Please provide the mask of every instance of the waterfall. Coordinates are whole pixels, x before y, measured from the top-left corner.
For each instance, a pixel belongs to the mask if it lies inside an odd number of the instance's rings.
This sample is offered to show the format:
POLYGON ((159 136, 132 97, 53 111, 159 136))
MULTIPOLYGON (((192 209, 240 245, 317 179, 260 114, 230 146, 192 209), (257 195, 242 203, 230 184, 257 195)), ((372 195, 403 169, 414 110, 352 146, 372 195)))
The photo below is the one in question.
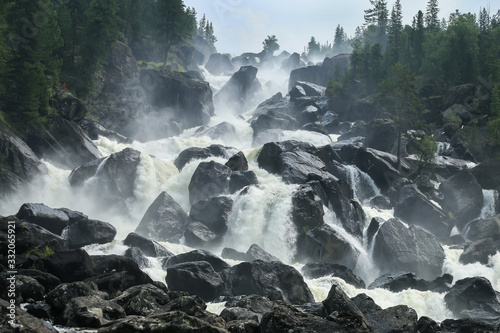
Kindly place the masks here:
POLYGON ((379 189, 369 175, 362 171, 355 165, 345 165, 347 172, 347 180, 354 192, 354 196, 361 202, 370 201, 372 198, 381 194, 379 189))
POLYGON ((481 212, 480 211, 479 219, 484 219, 489 218, 495 216, 497 211, 496 206, 498 199, 499 195, 498 191, 494 190, 487 190, 483 189, 482 192, 483 192, 483 196, 484 202, 481 212))

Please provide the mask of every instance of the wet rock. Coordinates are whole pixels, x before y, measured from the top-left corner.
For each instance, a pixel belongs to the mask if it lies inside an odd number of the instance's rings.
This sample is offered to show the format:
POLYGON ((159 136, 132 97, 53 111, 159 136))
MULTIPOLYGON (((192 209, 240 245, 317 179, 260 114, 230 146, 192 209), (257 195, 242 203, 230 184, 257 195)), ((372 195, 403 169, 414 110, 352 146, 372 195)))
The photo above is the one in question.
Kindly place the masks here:
POLYGON ((259 183, 257 176, 254 171, 233 171, 230 176, 229 185, 229 193, 233 194, 248 186, 253 185, 258 185, 259 183))
POLYGON ((314 177, 325 178, 334 178, 330 174, 326 172, 326 166, 319 158, 309 153, 301 151, 296 151, 292 152, 284 152, 279 156, 282 170, 283 170, 281 174, 284 182, 290 184, 303 184, 310 180, 312 174, 314 177))
POLYGON ((347 132, 341 135, 338 139, 340 141, 347 140, 352 138, 361 136, 364 137, 364 145, 377 150, 395 154, 397 145, 397 131, 395 123, 388 119, 377 119, 367 123, 363 122, 356 122, 354 126, 347 132))
POLYGON ((127 331, 140 333, 142 332, 146 333, 177 332, 175 331, 182 332, 197 331, 211 333, 227 333, 228 331, 222 328, 214 326, 200 319, 180 311, 172 311, 139 318, 135 317, 129 317, 122 320, 116 321, 109 324, 104 327, 100 328, 100 333, 118 333, 127 331))
POLYGON ((226 328, 231 332, 255 332, 259 330, 259 315, 254 312, 244 308, 233 307, 231 308, 226 308, 221 312, 220 317, 226 321, 226 328))
POLYGON ((164 122, 168 122, 175 121, 181 124, 183 129, 207 124, 212 116, 214 115, 213 94, 209 84, 203 81, 193 79, 184 73, 172 71, 163 71, 148 69, 143 69, 140 73, 140 79, 146 92, 146 97, 149 103, 156 108, 161 114, 164 122))
POLYGON ((333 276, 338 277, 342 279, 349 284, 354 286, 357 288, 365 288, 365 282, 361 278, 354 274, 352 270, 342 265, 335 264, 322 262, 320 263, 307 263, 302 269, 302 273, 306 276, 313 279, 319 278, 325 276, 333 276))
POLYGON ((227 289, 231 295, 246 295, 255 294, 268 297, 273 300, 283 300, 292 304, 299 304, 310 303, 314 301, 312 294, 308 288, 299 272, 292 267, 279 262, 265 262, 260 260, 256 260, 252 262, 244 262, 223 271, 223 279, 226 281, 227 289))
POLYGON ((112 154, 108 157, 96 160, 80 166, 73 170, 69 177, 70 184, 74 187, 80 187, 84 185, 88 194, 98 196, 103 205, 107 210, 111 207, 116 207, 120 209, 126 209, 126 200, 135 198, 135 182, 137 175, 137 169, 140 163, 140 152, 130 148, 126 148, 120 152, 112 154), (93 179, 96 181, 89 181, 93 179))
POLYGON ((211 231, 217 235, 223 235, 227 231, 229 219, 229 215, 233 206, 233 201, 230 197, 221 196, 219 197, 214 197, 205 199, 198 201, 192 205, 189 215, 192 220, 195 221, 201 222, 208 227, 211 231))
POLYGON ((500 314, 500 304, 498 298, 498 293, 493 289, 489 280, 483 277, 471 277, 457 281, 448 293, 444 297, 447 306, 457 318, 466 318, 479 319, 488 322, 498 324, 498 318, 500 314))
POLYGON ((212 53, 204 67, 212 74, 215 75, 231 75, 235 70, 228 55, 218 53, 212 53))
POLYGON ((210 252, 205 250, 194 250, 189 252, 176 255, 164 261, 163 266, 164 269, 167 269, 178 264, 185 263, 203 261, 208 262, 216 272, 219 272, 230 267, 226 262, 210 252))
POLYGON ((304 62, 300 59, 300 55, 299 54, 295 52, 296 53, 291 54, 288 59, 283 60, 281 64, 281 68, 287 71, 287 72, 301 67, 305 67, 305 66, 304 62))
POLYGON ((473 168, 471 171, 474 176, 483 189, 500 189, 500 175, 495 171, 500 169, 500 159, 493 159, 487 160, 482 162, 473 168))
POLYGON ((46 268, 47 272, 55 276, 61 280, 61 282, 71 282, 83 280, 94 275, 95 273, 95 264, 87 253, 87 252, 81 249, 69 250, 61 251, 42 259, 44 267, 46 268))
POLYGON ((268 113, 270 111, 274 111, 278 112, 282 114, 289 114, 293 108, 288 97, 283 97, 282 93, 280 91, 265 101, 259 104, 254 112, 254 120, 257 116, 268 113))
POLYGON ((389 197, 381 195, 379 195, 370 200, 370 205, 373 207, 379 208, 380 209, 387 210, 392 208, 391 202, 389 197))
POLYGON ((324 262, 343 265, 350 269, 355 269, 360 252, 336 230, 325 224, 311 230, 306 233, 305 242, 303 247, 298 248, 299 253, 297 254, 318 262, 324 262))
POLYGON ((63 231, 64 238, 66 239, 69 248, 78 248, 92 244, 103 244, 110 243, 115 237, 117 232, 115 227, 109 223, 96 220, 87 219, 73 222, 69 222, 68 226, 63 231))
POLYGON ((494 323, 487 323, 481 320, 464 318, 465 319, 447 319, 442 322, 440 328, 440 332, 462 332, 495 332, 499 330, 499 325, 494 323))
POLYGON ((393 292, 400 292, 406 289, 411 289, 423 291, 430 291, 442 293, 448 291, 449 289, 448 285, 453 282, 453 276, 446 274, 431 281, 424 280, 416 278, 415 274, 406 272, 400 272, 398 273, 391 273, 380 276, 370 284, 369 289, 382 288, 390 290, 393 292))
POLYGON ((225 166, 229 167, 232 171, 247 171, 248 169, 248 163, 246 157, 241 151, 231 157, 226 163, 225 166))
POLYGON ((249 248, 245 254, 245 261, 250 261, 261 260, 267 262, 281 261, 280 259, 272 255, 266 251, 256 244, 252 244, 249 248))
POLYGON ((370 222, 369 226, 367 230, 367 235, 368 243, 371 244, 373 240, 381 225, 385 222, 382 218, 378 217, 374 217, 370 222))
POLYGON ((260 168, 262 168, 271 173, 275 174, 279 174, 283 171, 283 167, 280 161, 279 157, 282 153, 287 152, 299 151, 313 153, 317 151, 316 147, 308 143, 292 140, 287 141, 277 142, 269 142, 263 145, 257 157, 257 160, 260 168))
POLYGON ((215 94, 214 99, 216 104, 222 107, 228 108, 237 114, 241 113, 246 103, 250 102, 254 98, 254 94, 262 89, 260 83, 256 77, 258 70, 255 66, 242 66, 237 72, 233 74, 226 84, 215 94))
POLYGON ((147 268, 149 268, 151 265, 149 261, 144 254, 139 248, 135 247, 130 247, 132 248, 129 248, 125 251, 124 256, 130 258, 136 262, 138 266, 142 269, 147 268))
POLYGON ((418 317, 415 310, 405 305, 397 305, 366 315, 367 320, 374 331, 379 332, 417 332, 417 321, 418 317))
POLYGON ((230 142, 238 138, 235 126, 227 122, 223 122, 211 127, 207 125, 202 126, 196 130, 193 136, 198 137, 208 137, 214 140, 220 140, 224 142, 230 142))
POLYGON ((184 233, 185 240, 187 245, 195 247, 202 247, 207 244, 220 240, 220 237, 213 232, 203 223, 195 221, 187 225, 186 229, 184 233))
POLYGON ((0 298, 0 312, 1 316, 0 323, 0 330, 7 332, 12 332, 14 327, 8 322, 12 319, 8 316, 14 311, 15 317, 15 323, 19 325, 16 329, 23 332, 30 333, 53 333, 55 329, 50 328, 41 320, 33 316, 22 310, 16 306, 13 311, 8 307, 12 304, 0 298))
POLYGON ((146 238, 134 232, 129 233, 123 242, 123 244, 132 247, 136 247, 140 249, 146 256, 155 257, 170 257, 174 255, 173 253, 169 251, 164 247, 157 242, 151 239, 146 238))
POLYGON ((204 300, 208 302, 213 300, 220 295, 223 289, 224 283, 220 276, 214 269, 211 264, 206 261, 197 261, 193 262, 187 262, 181 263, 168 267, 166 281, 170 290, 177 291, 186 291, 193 295, 198 295, 204 300))
POLYGON ((340 285, 335 282, 332 286, 329 292, 327 298, 323 302, 327 313, 330 314, 334 312, 343 313, 347 313, 358 316, 363 317, 363 314, 355 304, 347 295, 342 289, 340 285))
POLYGON ((24 203, 20 208, 16 216, 17 218, 22 219, 28 222, 36 224, 53 233, 61 236, 62 231, 68 225, 69 219, 68 215, 63 211, 51 208, 43 204, 39 203, 24 203))
POLYGON ((394 209, 394 216, 399 218, 408 224, 420 226, 432 233, 441 239, 447 239, 453 226, 453 222, 447 214, 435 204, 414 185, 405 185, 400 192, 400 198, 394 209))
POLYGON ((191 221, 189 217, 175 200, 166 192, 162 192, 149 207, 140 222, 135 231, 138 234, 144 237, 159 241, 164 241, 178 243, 180 238, 182 238, 185 229, 191 221))
POLYGON ((193 160, 200 159, 205 159, 210 157, 213 156, 211 151, 207 148, 191 147, 182 151, 175 160, 174 163, 176 167, 180 170, 182 170, 184 166, 188 163, 193 160))
POLYGON ((331 58, 325 58, 321 66, 309 66, 293 70, 290 74, 289 85, 289 90, 291 90, 297 81, 303 81, 310 82, 314 84, 326 87, 330 78, 334 80, 350 66, 350 56, 346 54, 340 54, 331 58))
POLYGON ((490 218, 482 219, 475 220, 469 223, 466 228, 466 235, 469 240, 475 241, 486 238, 491 238, 494 240, 500 240, 500 215, 497 215, 490 218))
POLYGON ((222 251, 221 257, 226 259, 230 259, 240 261, 246 261, 246 253, 237 251, 237 250, 230 248, 225 247, 222 251))
POLYGON ((59 285, 47 294, 46 301, 56 312, 61 312, 69 302, 71 300, 78 297, 89 296, 93 296, 100 297, 103 299, 108 299, 102 295, 104 294, 94 290, 87 284, 78 280, 77 282, 68 283, 64 283, 59 285))
POLYGON ((453 176, 442 182, 439 188, 444 197, 441 204, 448 209, 453 215, 457 222, 457 226, 461 229, 469 222, 478 216, 483 206, 483 198, 482 189, 480 185, 472 174, 468 172, 462 172, 453 176))
POLYGON ((441 275, 443 262, 445 257, 444 250, 434 236, 420 227, 412 226, 408 228, 396 217, 385 222, 380 228, 375 239, 374 252, 374 259, 381 269, 381 273, 388 273, 396 271, 410 271, 415 272, 418 277, 431 280, 441 275))
POLYGON ((490 238, 486 238, 474 242, 469 244, 464 248, 464 252, 460 256, 459 261, 464 264, 469 264, 477 262, 487 265, 491 256, 495 255, 500 249, 500 240, 494 240, 490 238))
POLYGON ((44 287, 47 292, 51 291, 57 286, 61 284, 61 283, 60 279, 53 275, 49 273, 44 272, 34 269, 19 269, 18 274, 34 278, 39 283, 44 287))
POLYGON ((124 309, 120 306, 113 302, 101 299, 94 296, 83 296, 71 299, 66 305, 63 314, 63 319, 65 322, 65 326, 76 327, 99 327, 103 324, 104 320, 115 320, 126 316, 124 309))
POLYGON ((22 297, 23 300, 32 299, 35 301, 40 301, 44 299, 46 291, 45 289, 38 281, 31 277, 22 275, 17 275, 15 283, 16 283, 16 288, 18 293, 18 297, 22 297))
POLYGON ((229 181, 231 170, 227 167, 213 161, 209 162, 203 162, 199 164, 192 177, 189 186, 189 196, 191 204, 193 204, 199 201, 207 198, 214 197, 228 193, 229 181))
POLYGON ((425 316, 421 316, 417 322, 417 331, 421 333, 436 333, 441 331, 440 325, 437 322, 430 318, 425 316))
POLYGON ((310 230, 318 226, 320 226, 324 223, 323 218, 324 213, 322 200, 316 193, 314 189, 308 184, 304 184, 299 187, 292 197, 292 219, 299 233, 303 236, 310 230))
POLYGON ((270 110, 265 113, 257 116, 252 120, 251 125, 253 132, 254 139, 258 137, 263 133, 269 130, 273 130, 277 129, 284 130, 291 130, 296 129, 298 125, 295 119, 289 115, 275 110, 270 110))
POLYGON ((157 287, 152 284, 146 284, 131 287, 127 289, 121 294, 113 299, 114 302, 122 307, 128 316, 129 315, 148 316, 162 309, 173 299, 179 297, 184 294, 176 292, 166 292, 157 287))

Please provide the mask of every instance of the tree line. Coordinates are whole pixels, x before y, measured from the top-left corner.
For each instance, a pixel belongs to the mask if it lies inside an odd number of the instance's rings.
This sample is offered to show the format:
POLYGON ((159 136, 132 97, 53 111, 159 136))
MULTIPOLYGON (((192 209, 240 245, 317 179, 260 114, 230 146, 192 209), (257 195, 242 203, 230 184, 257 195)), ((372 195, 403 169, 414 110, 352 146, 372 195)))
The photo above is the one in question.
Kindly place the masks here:
POLYGON ((62 85, 81 98, 91 98, 94 87, 93 82, 93 74, 105 65, 113 42, 122 42, 129 46, 138 60, 162 62, 165 66, 168 54, 172 47, 200 35, 213 45, 216 41, 212 24, 205 17, 198 23, 196 10, 185 6, 182 0, 0 0, 0 97, 0 116, 18 128, 42 123, 50 113, 49 99, 62 85))

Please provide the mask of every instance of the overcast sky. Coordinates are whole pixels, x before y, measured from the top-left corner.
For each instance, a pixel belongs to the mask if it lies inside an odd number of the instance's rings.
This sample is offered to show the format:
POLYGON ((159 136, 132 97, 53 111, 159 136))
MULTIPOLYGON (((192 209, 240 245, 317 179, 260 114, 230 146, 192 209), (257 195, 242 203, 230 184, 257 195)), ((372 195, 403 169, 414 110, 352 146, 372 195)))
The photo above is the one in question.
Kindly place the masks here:
MULTIPOLYGON (((215 44, 219 52, 238 55, 244 52, 260 52, 262 48, 262 43, 268 35, 276 35, 282 50, 290 52, 302 52, 312 36, 323 45, 326 41, 332 42, 335 30, 339 23, 349 36, 353 36, 356 27, 364 23, 364 10, 371 7, 369 0, 289 0, 285 1, 277 0, 184 0, 185 5, 197 9, 199 19, 205 13, 208 20, 213 23, 215 34, 218 40, 215 44)), ((496 13, 500 6, 485 0, 438 0, 440 10, 439 17, 448 19, 450 13, 458 9, 462 12, 478 13, 481 7, 490 8, 491 14, 496 13)), ((420 10, 425 11, 428 0, 401 0, 403 11, 403 20, 405 24, 410 24, 413 17, 420 10)), ((390 12, 395 1, 388 0, 388 7, 390 12)))

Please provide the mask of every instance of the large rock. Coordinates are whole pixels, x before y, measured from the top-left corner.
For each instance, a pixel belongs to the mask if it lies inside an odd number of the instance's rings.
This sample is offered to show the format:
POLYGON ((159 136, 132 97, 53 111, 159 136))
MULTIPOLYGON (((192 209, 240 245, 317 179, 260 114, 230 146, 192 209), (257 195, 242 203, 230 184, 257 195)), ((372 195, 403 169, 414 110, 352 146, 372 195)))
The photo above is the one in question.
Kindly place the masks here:
POLYGON ((220 276, 207 261, 198 261, 194 262, 190 262, 180 263, 167 268, 167 274, 166 281, 170 290, 177 291, 186 291, 193 295, 197 295, 207 302, 212 301, 221 294, 224 286, 224 282, 220 276))
POLYGON ((305 237, 304 246, 298 247, 298 255, 315 261, 331 263, 343 265, 351 269, 355 269, 360 252, 345 237, 328 225, 324 224, 307 232, 305 237))
POLYGON ((441 275, 445 256, 444 251, 434 235, 431 234, 420 227, 412 226, 408 228, 396 217, 385 222, 380 228, 375 239, 374 252, 374 259, 380 268, 382 273, 388 273, 400 271, 408 271, 416 273, 417 276, 424 279, 431 280, 441 275))
POLYGON ((172 298, 180 296, 176 293, 169 294, 163 290, 152 284, 147 284, 130 287, 113 300, 124 309, 127 315, 133 315, 146 316, 151 314, 160 309, 170 302, 172 298))
POLYGON ((126 148, 105 158, 99 159, 82 165, 73 170, 69 177, 70 184, 75 187, 80 187, 84 185, 89 194, 100 198, 101 204, 107 209, 111 207, 122 209, 127 209, 126 201, 135 198, 135 182, 137 175, 137 169, 141 161, 140 152, 130 148, 126 148))
POLYGON ((167 269, 178 264, 192 262, 204 261, 209 263, 217 273, 231 266, 218 257, 208 251, 204 250, 194 250, 189 252, 180 254, 172 257, 164 261, 163 266, 164 269, 167 269))
POLYGON ((233 194, 246 187, 251 185, 255 185, 259 184, 258 178, 254 171, 248 170, 250 171, 232 171, 229 182, 229 193, 233 194))
POLYGON ((341 135, 338 139, 339 141, 346 140, 357 137, 364 137, 364 145, 371 148, 382 151, 392 153, 396 152, 397 136, 397 129, 395 123, 388 119, 378 119, 368 122, 370 123, 358 122, 347 132, 341 135))
POLYGON ((263 145, 263 146, 259 151, 257 158, 257 160, 259 167, 264 169, 270 173, 279 174, 283 172, 283 166, 279 158, 280 155, 285 152, 289 152, 300 151, 312 153, 316 152, 318 150, 311 144, 297 141, 293 140, 277 142, 269 142, 263 145))
POLYGON ((205 125, 198 128, 193 135, 195 137, 208 137, 215 141, 217 140, 225 142, 231 142, 238 139, 238 136, 236 132, 236 127, 230 123, 226 122, 222 122, 214 126, 205 125))
POLYGON ((136 247, 140 249, 146 256, 155 257, 170 257, 174 255, 173 253, 169 251, 164 247, 157 242, 151 239, 142 236, 134 232, 128 234, 126 238, 124 239, 123 244, 132 247, 136 247))
POLYGON ((214 197, 205 199, 198 201, 192 205, 189 215, 192 220, 201 222, 207 226, 211 231, 218 235, 224 235, 228 228, 229 217, 233 204, 233 200, 228 197, 222 196, 220 197, 214 197))
POLYGON ((279 155, 281 165, 280 169, 282 170, 281 174, 284 182, 290 184, 303 184, 310 180, 312 175, 317 178, 333 179, 332 175, 326 172, 326 166, 319 158, 309 153, 301 151, 295 151, 291 152, 285 152, 279 155))
POLYGON ((105 321, 109 321, 124 318, 126 314, 123 308, 114 302, 102 299, 95 296, 80 296, 72 299, 67 303, 62 316, 63 320, 65 326, 74 327, 100 327, 105 321))
POLYGON ((483 189, 500 189, 500 175, 495 171, 500 169, 500 159, 492 159, 483 162, 479 164, 471 170, 472 173, 483 189))
POLYGON ((316 227, 320 226, 324 223, 323 218, 324 213, 323 206, 323 202, 313 189, 308 183, 299 187, 292 197, 292 219, 298 231, 299 235, 305 235, 310 230, 316 227))
POLYGON ((0 299, 0 312, 1 316, 0 323, 0 330, 4 332, 14 332, 16 331, 28 333, 53 333, 55 329, 51 325, 49 326, 43 321, 29 314, 17 306, 12 307, 11 303, 5 300, 0 299), (15 319, 15 328, 8 322, 15 319))
POLYGON ((441 204, 448 209, 457 221, 457 225, 462 228, 470 221, 478 217, 483 206, 483 195, 481 186, 470 172, 462 172, 453 176, 442 182, 439 188, 444 197, 441 204))
POLYGON ((297 81, 304 81, 313 83, 325 87, 327 86, 331 77, 334 81, 344 74, 345 70, 349 68, 350 64, 350 54, 340 54, 331 58, 325 58, 321 66, 309 66, 292 70, 289 81, 289 90, 291 90, 297 81))
POLYGON ((22 219, 28 222, 38 225, 47 230, 57 235, 61 235, 63 230, 66 228, 70 220, 67 214, 63 211, 58 209, 54 209, 40 203, 24 203, 20 208, 16 216, 17 218, 22 219))
POLYGON ((220 241, 220 237, 210 230, 206 225, 201 222, 195 221, 189 224, 188 224, 184 233, 184 237, 187 245, 193 247, 202 247, 200 248, 206 247, 210 244, 220 241))
POLYGON ((72 120, 77 122, 82 120, 88 112, 86 105, 79 99, 74 96, 69 92, 64 90, 61 90, 54 95, 51 100, 51 105, 56 108, 60 116, 68 120, 72 120))
POLYGON ((362 317, 363 314, 356 305, 347 295, 339 284, 335 282, 330 289, 327 298, 322 302, 328 315, 334 312, 343 313, 349 313, 349 314, 362 317))
POLYGON ((254 140, 264 133, 269 130, 273 130, 277 129, 284 130, 292 130, 297 128, 297 121, 291 116, 275 110, 271 110, 257 116, 253 119, 251 123, 251 127, 253 131, 254 140))
POLYGON ((149 207, 135 231, 138 234, 144 237, 159 241, 164 241, 178 243, 180 238, 182 238, 185 228, 191 221, 189 217, 175 200, 166 192, 162 192, 149 207))
POLYGON ((418 189, 416 185, 413 184, 404 186, 400 192, 399 202, 396 203, 394 210, 394 216, 399 218, 408 224, 420 226, 432 233, 440 239, 445 239, 449 236, 450 232, 454 225, 449 216, 445 213, 425 195, 418 189))
POLYGON ((500 309, 499 294, 493 289, 489 280, 483 277, 471 277, 457 281, 450 291, 445 295, 444 299, 448 307, 457 318, 471 318, 483 320, 489 322, 494 322, 498 324, 498 319, 500 315, 500 309))
POLYGON ((342 265, 335 264, 323 262, 318 263, 309 263, 305 265, 302 269, 303 275, 313 279, 315 279, 326 276, 333 276, 338 277, 342 279, 346 282, 358 288, 365 288, 365 282, 360 278, 354 274, 352 270, 342 265))
POLYGON ((212 94, 209 84, 206 82, 193 79, 184 73, 171 71, 161 71, 145 69, 140 72, 141 81, 146 91, 147 99, 152 106, 156 107, 165 119, 163 122, 175 121, 181 124, 184 129, 207 124, 214 113, 212 94))
POLYGON ((80 165, 91 161, 102 156, 96 145, 92 141, 86 132, 80 126, 77 122, 58 116, 51 119, 47 125, 33 129, 28 133, 26 141, 36 154, 41 158, 47 159, 57 164, 67 168, 74 168, 80 165))
POLYGON ((92 244, 103 244, 110 243, 115 237, 117 232, 115 227, 109 223, 101 221, 88 219, 83 219, 75 222, 70 222, 67 227, 63 230, 63 235, 67 242, 69 248, 78 248, 92 244))
POLYGON ((227 108, 234 113, 238 114, 242 112, 245 105, 253 99, 256 92, 258 92, 261 88, 260 83, 256 77, 258 70, 255 66, 243 66, 235 73, 231 77, 227 83, 215 94, 214 99, 219 108, 222 107, 227 108))
POLYGON ((208 162, 201 162, 195 171, 191 179, 189 186, 189 193, 190 203, 193 204, 199 201, 207 198, 214 197, 228 193, 229 187, 229 182, 231 171, 228 167, 213 161, 208 162))
POLYGON ((207 71, 214 75, 230 75, 234 73, 235 69, 228 55, 218 53, 214 53, 210 55, 205 67, 207 71))
POLYGON ((59 285, 49 292, 46 297, 46 302, 57 312, 63 311, 66 305, 73 299, 79 297, 92 296, 96 296, 104 298, 101 294, 104 294, 93 289, 87 284, 81 281, 76 281, 78 282, 63 283, 59 285))
POLYGON ((221 157, 225 158, 230 149, 219 145, 212 145, 206 148, 194 147, 190 147, 182 151, 177 157, 174 162, 175 166, 181 171, 185 165, 190 162, 194 160, 201 159, 205 159, 211 157, 221 157))
POLYGON ((75 249, 73 250, 61 251, 54 254, 43 259, 43 263, 48 273, 49 273, 57 277, 63 282, 71 282, 80 281, 92 276, 95 274, 95 264, 87 253, 87 252, 81 249, 75 249))
POLYGON ((251 262, 244 262, 228 269, 222 272, 227 285, 227 289, 231 295, 248 295, 255 294, 268 297, 273 300, 281 300, 293 304, 301 304, 314 302, 314 298, 303 278, 298 271, 294 268, 280 262, 266 262, 259 260, 251 262))
POLYGON ((475 241, 487 238, 491 238, 495 240, 500 240, 500 214, 489 218, 474 220, 467 225, 466 232, 465 236, 470 240, 475 241))
POLYGON ((500 240, 495 240, 495 241, 491 238, 485 238, 471 243, 466 245, 463 252, 460 256, 459 261, 464 264, 469 264, 477 262, 486 265, 489 263, 490 257, 496 254, 500 249, 500 240))
POLYGON ((382 288, 387 289, 393 292, 400 292, 407 289, 413 289, 423 291, 445 292, 449 290, 448 284, 451 284, 453 280, 453 276, 446 274, 431 281, 424 280, 416 278, 415 273, 403 272, 397 272, 399 273, 386 274, 379 277, 369 285, 368 289, 382 288))
POLYGON ((4 122, 0 120, 0 169, 3 175, 0 179, 0 185, 2 185, 2 190, 7 187, 18 188, 22 181, 30 181, 39 174, 47 172, 46 168, 28 145, 11 130, 4 122))

